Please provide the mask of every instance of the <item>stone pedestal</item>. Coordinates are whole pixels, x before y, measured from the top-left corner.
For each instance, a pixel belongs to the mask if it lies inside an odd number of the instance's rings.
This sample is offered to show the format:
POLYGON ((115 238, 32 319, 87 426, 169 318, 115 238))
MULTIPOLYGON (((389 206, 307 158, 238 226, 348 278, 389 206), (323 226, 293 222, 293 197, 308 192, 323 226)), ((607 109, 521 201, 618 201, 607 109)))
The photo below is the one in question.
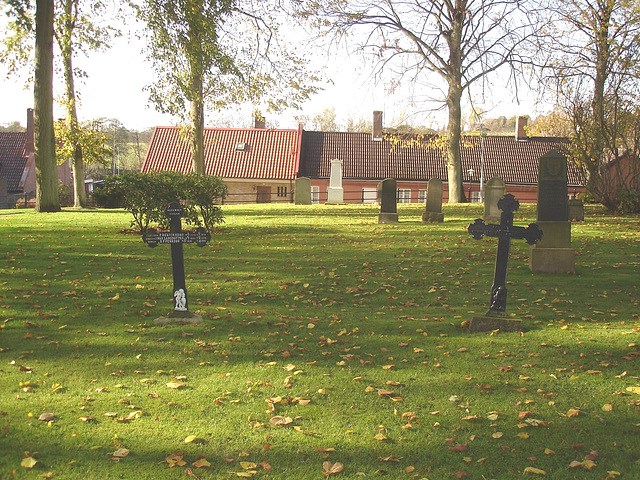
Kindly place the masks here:
POLYGON ((530 249, 529 263, 530 271, 548 273, 575 273, 575 250, 571 248, 540 248, 536 246, 530 249))
POLYGON ((567 221, 539 221, 537 222, 543 233, 543 237, 535 246, 530 247, 529 266, 531 271, 547 273, 575 273, 575 250, 571 248, 571 223, 567 221))
POLYGON ((327 204, 340 204, 344 203, 344 191, 342 187, 328 187, 327 192, 327 204))
POLYGON ((486 332, 498 330, 502 332, 514 332, 523 331, 524 329, 523 321, 521 319, 505 316, 478 315, 473 317, 468 326, 470 332, 486 332))

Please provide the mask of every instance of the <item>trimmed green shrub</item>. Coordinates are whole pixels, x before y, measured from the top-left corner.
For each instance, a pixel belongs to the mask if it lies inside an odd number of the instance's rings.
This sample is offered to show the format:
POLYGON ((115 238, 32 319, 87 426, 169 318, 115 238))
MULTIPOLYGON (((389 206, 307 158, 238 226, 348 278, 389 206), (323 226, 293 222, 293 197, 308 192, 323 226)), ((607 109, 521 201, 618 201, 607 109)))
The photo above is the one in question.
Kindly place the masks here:
POLYGON ((227 189, 221 178, 212 176, 193 173, 186 175, 176 172, 153 172, 147 173, 125 172, 118 176, 107 177, 98 197, 106 203, 114 204, 116 199, 121 206, 133 215, 132 225, 141 233, 146 232, 152 222, 162 227, 168 227, 169 221, 165 214, 165 210, 172 201, 179 201, 184 209, 183 221, 194 226, 203 226, 210 232, 214 225, 223 222, 224 217, 220 206, 216 203, 221 203, 226 195, 227 189))

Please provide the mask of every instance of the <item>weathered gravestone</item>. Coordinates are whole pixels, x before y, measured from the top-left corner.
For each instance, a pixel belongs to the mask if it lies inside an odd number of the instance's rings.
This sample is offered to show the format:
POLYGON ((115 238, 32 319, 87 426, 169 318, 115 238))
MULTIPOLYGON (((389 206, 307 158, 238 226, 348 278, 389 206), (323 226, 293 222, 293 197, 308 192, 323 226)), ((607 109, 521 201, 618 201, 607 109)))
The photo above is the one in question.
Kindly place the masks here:
POLYGON ((342 185, 342 160, 338 159, 334 159, 331 161, 330 180, 330 184, 327 191, 327 204, 340 204, 344 202, 344 191, 342 185))
POLYGON ((210 239, 210 234, 201 226, 194 231, 182 231, 181 218, 184 214, 184 210, 178 202, 173 202, 165 209, 165 214, 170 220, 170 232, 159 232, 150 228, 143 236, 143 241, 150 247, 155 247, 159 244, 171 244, 173 280, 174 311, 167 317, 159 317, 153 321, 158 325, 170 323, 182 324, 193 323, 199 323, 204 319, 200 316, 188 311, 188 299, 185 281, 183 247, 183 243, 195 243, 202 248, 210 239))
POLYGON ((380 204, 381 208, 378 220, 378 223, 398 223, 397 202, 397 184, 395 179, 387 178, 378 184, 377 191, 378 200, 380 204))
POLYGON ((300 177, 295 180, 295 186, 294 201, 296 205, 311 205, 311 188, 310 179, 306 177, 300 177))
POLYGON ((544 238, 536 245, 531 247, 529 266, 532 271, 551 273, 573 273, 575 269, 575 250, 571 248, 571 224, 569 220, 568 192, 567 179, 567 158, 554 150, 539 158, 537 209, 537 223, 545 233, 544 238))
POLYGON ((427 188, 427 196, 425 210, 422 215, 422 223, 439 223, 444 221, 444 215, 442 212, 442 203, 443 185, 441 179, 433 178, 428 181, 427 188))
POLYGON ((480 239, 484 236, 497 237, 498 241, 494 274, 494 279, 491 291, 490 308, 483 316, 475 316, 469 323, 469 330, 475 332, 499 330, 504 331, 517 331, 522 329, 522 321, 506 315, 507 293, 506 283, 511 239, 524 239, 528 244, 533 245, 542 238, 542 231, 535 222, 525 227, 513 226, 513 219, 514 213, 519 207, 519 203, 512 194, 506 194, 498 203, 498 207, 502 211, 499 225, 493 224, 485 224, 484 219, 477 219, 468 226, 468 232, 473 235, 473 239, 480 239))
POLYGON ((568 200, 568 220, 572 222, 577 221, 584 221, 584 205, 582 200, 576 198, 568 200))
POLYGON ((499 222, 501 217, 501 213, 498 207, 498 201, 503 198, 506 193, 506 186, 504 181, 498 177, 492 177, 487 183, 485 187, 485 191, 484 208, 485 206, 484 217, 485 221, 490 222, 499 222))

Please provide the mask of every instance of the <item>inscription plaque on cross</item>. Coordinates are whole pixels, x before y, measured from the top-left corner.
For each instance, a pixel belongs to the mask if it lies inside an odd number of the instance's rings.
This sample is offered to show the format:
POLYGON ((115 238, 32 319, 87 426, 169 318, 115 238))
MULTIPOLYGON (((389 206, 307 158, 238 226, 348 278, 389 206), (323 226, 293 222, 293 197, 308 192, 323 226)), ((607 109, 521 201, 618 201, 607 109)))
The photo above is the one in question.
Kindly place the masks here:
POLYGON ((183 243, 194 243, 202 248, 211 238, 209 233, 203 227, 198 227, 195 232, 189 231, 182 231, 182 224, 181 219, 184 214, 184 208, 177 202, 173 202, 165 209, 165 215, 170 219, 170 232, 158 232, 154 229, 149 229, 143 236, 143 241, 150 247, 155 247, 159 244, 171 244, 174 309, 169 318, 192 318, 196 315, 188 311, 188 301, 184 269, 183 243))
POLYGON ((513 219, 514 213, 519 207, 519 203, 512 194, 507 194, 497 202, 498 207, 501 211, 501 217, 500 224, 485 224, 484 220, 479 218, 468 226, 468 232, 473 235, 473 239, 481 239, 485 236, 498 238, 498 242, 494 275, 494 279, 491 291, 490 307, 485 316, 506 316, 507 291, 506 284, 510 246, 512 239, 524 239, 528 244, 533 245, 542 238, 543 233, 536 223, 531 223, 527 227, 513 226, 513 219))

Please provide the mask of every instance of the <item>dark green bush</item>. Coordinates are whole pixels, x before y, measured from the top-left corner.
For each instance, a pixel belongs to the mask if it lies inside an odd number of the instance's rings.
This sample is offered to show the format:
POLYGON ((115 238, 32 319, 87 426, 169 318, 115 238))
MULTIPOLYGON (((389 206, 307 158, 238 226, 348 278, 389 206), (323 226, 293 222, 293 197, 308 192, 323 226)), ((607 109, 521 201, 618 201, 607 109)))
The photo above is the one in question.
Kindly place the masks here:
POLYGON ((172 201, 179 201, 185 210, 183 221, 194 226, 204 226, 210 232, 214 225, 223 222, 223 212, 217 203, 221 203, 226 195, 227 189, 221 178, 193 173, 186 175, 176 172, 152 172, 148 173, 124 172, 123 174, 105 179, 105 185, 98 196, 111 202, 118 199, 122 207, 131 212, 134 217, 132 223, 141 233, 145 232, 152 222, 167 228, 169 221, 165 214, 165 210, 172 201))
POLYGON ((623 214, 636 213, 640 213, 640 191, 636 190, 626 189, 621 189, 617 191, 616 200, 616 211, 623 214))
POLYGON ((109 180, 118 177, 109 177, 105 182, 105 187, 95 188, 91 195, 95 206, 105 208, 120 208, 124 207, 122 195, 115 183, 112 185, 108 185, 109 180))

